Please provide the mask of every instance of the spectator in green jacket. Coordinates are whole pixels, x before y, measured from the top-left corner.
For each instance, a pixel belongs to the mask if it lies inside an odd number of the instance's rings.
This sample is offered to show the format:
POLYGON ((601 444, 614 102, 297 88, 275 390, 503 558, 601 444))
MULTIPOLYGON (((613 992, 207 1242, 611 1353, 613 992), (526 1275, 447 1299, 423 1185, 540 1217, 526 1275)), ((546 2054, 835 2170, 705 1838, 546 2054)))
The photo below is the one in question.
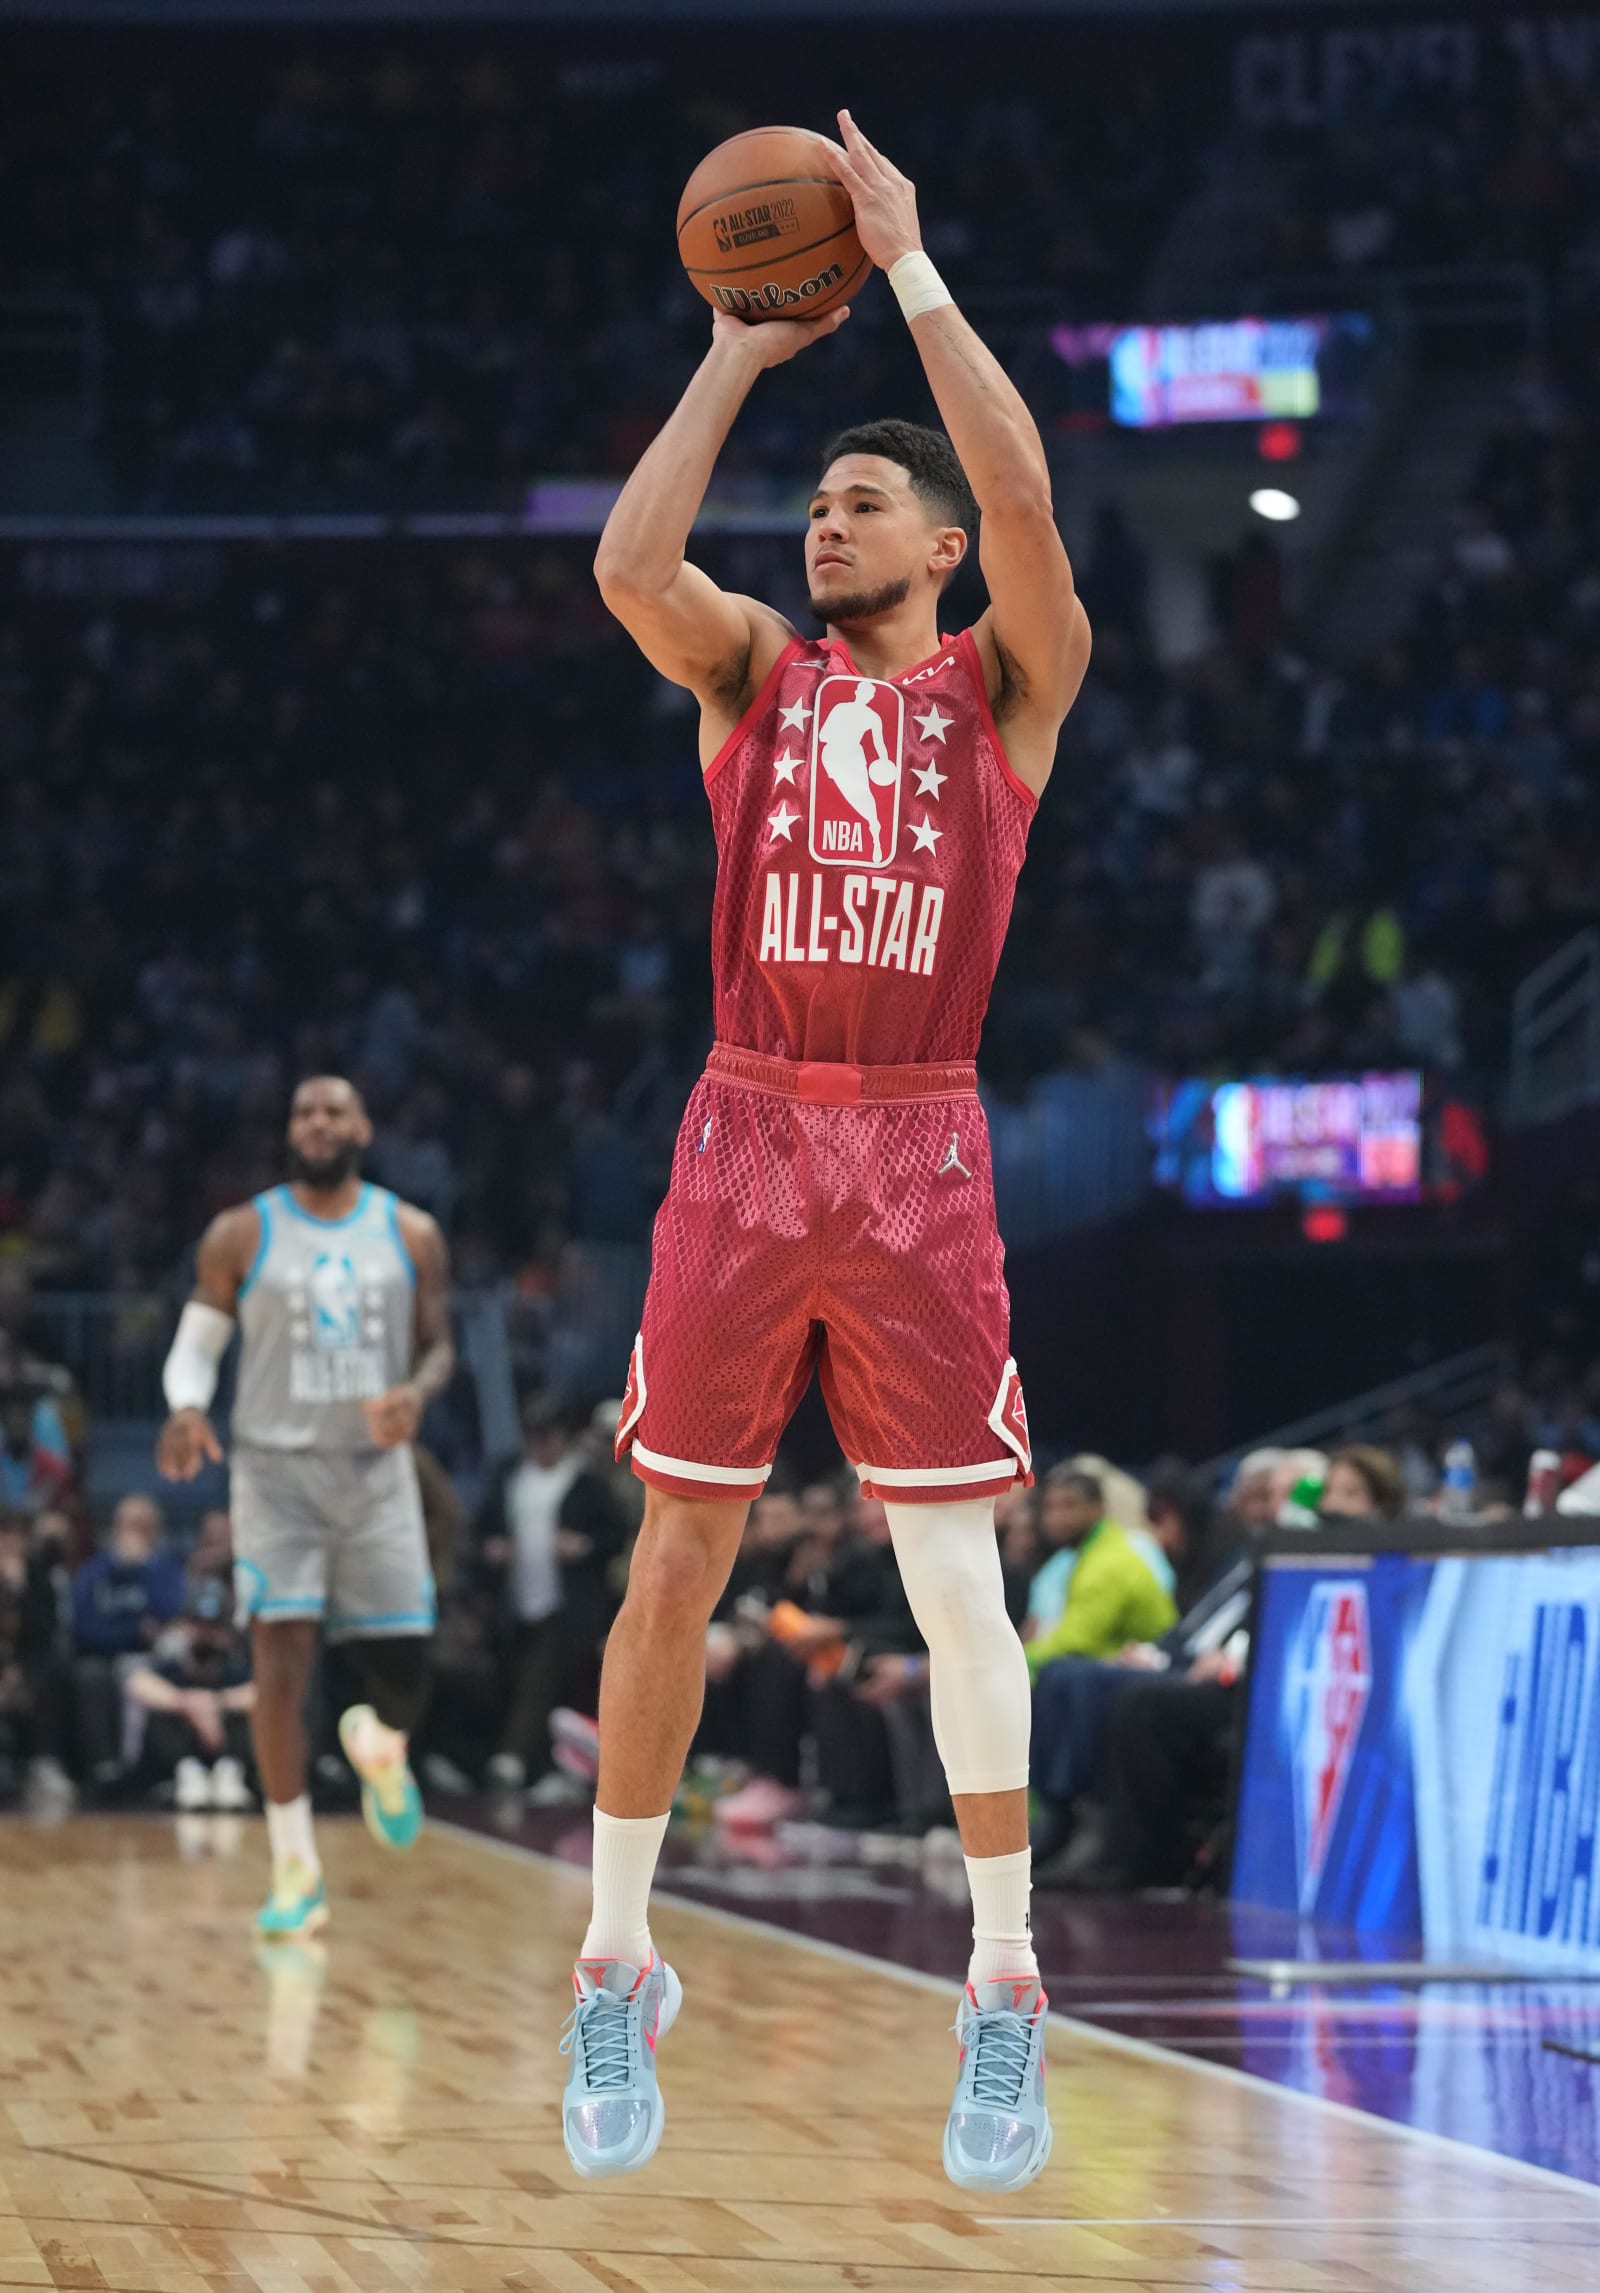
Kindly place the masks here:
POLYGON ((1026 1651, 1031 1676, 1056 1658, 1069 1655, 1108 1659, 1130 1643, 1156 1641, 1177 1619, 1172 1595, 1158 1579, 1147 1559, 1122 1528, 1107 1518, 1104 1486, 1094 1475, 1069 1467, 1052 1470, 1045 1485, 1044 1517, 1049 1539, 1074 1553, 1060 1617, 1027 1640, 1026 1651))

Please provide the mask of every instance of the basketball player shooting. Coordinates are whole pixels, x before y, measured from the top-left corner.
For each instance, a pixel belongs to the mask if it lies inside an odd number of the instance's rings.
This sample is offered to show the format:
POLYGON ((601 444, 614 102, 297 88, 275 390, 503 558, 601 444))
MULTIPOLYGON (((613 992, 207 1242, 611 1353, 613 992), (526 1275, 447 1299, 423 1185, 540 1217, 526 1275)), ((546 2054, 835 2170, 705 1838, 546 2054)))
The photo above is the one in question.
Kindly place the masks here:
POLYGON ((342 1077, 307 1079, 294 1094, 288 1130, 290 1183, 218 1213, 199 1244, 196 1279, 163 1374, 169 1410, 156 1458, 167 1477, 187 1481, 224 1454, 208 1415, 222 1360, 237 1327, 242 1346, 232 1424, 231 1495, 238 1609, 251 1628, 256 1697, 251 1720, 272 1853, 272 1889, 255 1922, 265 1939, 315 1935, 330 1916, 312 1825, 303 1714, 319 1633, 353 1643, 370 1698, 341 1715, 340 1740, 362 1783, 363 1813, 372 1835, 391 1849, 412 1846, 422 1825, 422 1804, 407 1761, 408 1739, 423 1714, 435 1599, 412 1443, 428 1403, 453 1372, 446 1249, 435 1220, 358 1175, 372 1127, 358 1092, 342 1077))
POLYGON ((617 1441, 648 1486, 646 1515, 603 1671, 591 1920, 576 1968, 563 2129, 569 2157, 582 2175, 625 2173, 653 2155, 663 2127, 655 2045, 678 2013, 680 1984, 652 1947, 646 1910, 655 1864, 702 1697, 705 1627, 792 1409, 816 1368, 836 1431, 867 1492, 885 1501, 907 1593, 930 1652, 932 1717, 963 1840, 974 1905, 974 1947, 959 2015, 961 2061, 942 2154, 951 2180, 987 2192, 1019 2189, 1041 2170, 1050 2148, 1043 2056, 1046 2004, 1030 1939, 1026 1797, 1030 1709, 1024 1652, 1004 1607, 993 1500, 1031 1469, 973 1062, 1030 823, 1089 657, 1089 631, 1052 513, 1046 455, 1026 407, 922 253, 914 188, 842 114, 836 170, 852 196, 859 239, 900 300, 949 436, 894 419, 847 431, 826 452, 804 546, 811 607, 827 634, 808 640, 759 600, 724 593, 683 553, 720 449, 758 376, 830 335, 849 313, 750 325, 719 311, 706 358, 618 500, 596 558, 603 597, 661 674, 694 692, 720 862, 713 919, 716 1045, 688 1106, 655 1236, 652 1275, 617 1441), (975 541, 991 604, 973 629, 940 637, 939 594, 975 541))

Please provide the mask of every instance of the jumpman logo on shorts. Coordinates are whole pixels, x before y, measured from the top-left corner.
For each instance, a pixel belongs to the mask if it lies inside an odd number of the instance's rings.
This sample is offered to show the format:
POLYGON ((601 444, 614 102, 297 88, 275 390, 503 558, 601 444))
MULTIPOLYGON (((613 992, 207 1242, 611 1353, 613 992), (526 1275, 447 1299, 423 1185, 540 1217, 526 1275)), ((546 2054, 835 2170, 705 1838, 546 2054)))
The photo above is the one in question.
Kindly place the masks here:
POLYGON ((964 1177, 969 1178, 974 1174, 961 1160, 959 1153, 959 1132, 953 1132, 943 1161, 936 1172, 935 1176, 943 1176, 953 1171, 958 1172, 964 1177))
POLYGON ((707 1147, 713 1126, 714 1116, 708 1116, 697 1151, 703 1155, 707 1147))

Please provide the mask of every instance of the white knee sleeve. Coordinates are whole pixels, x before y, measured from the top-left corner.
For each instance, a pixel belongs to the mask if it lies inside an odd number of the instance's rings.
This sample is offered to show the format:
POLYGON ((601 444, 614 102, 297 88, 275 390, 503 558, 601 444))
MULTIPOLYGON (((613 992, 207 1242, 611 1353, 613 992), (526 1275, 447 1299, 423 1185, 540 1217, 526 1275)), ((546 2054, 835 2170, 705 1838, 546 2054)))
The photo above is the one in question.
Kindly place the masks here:
POLYGON ((933 1730, 952 1794, 994 1793, 1027 1787, 1032 1695, 1021 1640, 1007 1613, 992 1498, 936 1505, 886 1504, 893 1541, 909 1603, 930 1652, 930 1693, 933 1730))

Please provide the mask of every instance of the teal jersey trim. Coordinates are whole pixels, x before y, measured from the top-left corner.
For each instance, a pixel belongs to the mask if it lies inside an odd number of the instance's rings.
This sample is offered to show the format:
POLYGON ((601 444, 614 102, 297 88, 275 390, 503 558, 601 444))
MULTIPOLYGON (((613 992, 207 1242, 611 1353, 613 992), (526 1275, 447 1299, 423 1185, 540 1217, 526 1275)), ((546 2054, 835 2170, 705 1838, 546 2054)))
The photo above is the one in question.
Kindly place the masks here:
POLYGON ((251 1265, 241 1285, 238 1295, 241 1300, 247 1295, 257 1280, 271 1245, 272 1237, 272 1193, 266 1192, 254 1198, 254 1206, 258 1212, 259 1228, 258 1245, 251 1265))
POLYGON ((408 1280, 414 1289, 417 1279, 417 1271, 414 1260, 404 1238, 398 1219, 398 1198, 391 1192, 385 1192, 384 1199, 389 1232, 406 1271, 408 1280))

